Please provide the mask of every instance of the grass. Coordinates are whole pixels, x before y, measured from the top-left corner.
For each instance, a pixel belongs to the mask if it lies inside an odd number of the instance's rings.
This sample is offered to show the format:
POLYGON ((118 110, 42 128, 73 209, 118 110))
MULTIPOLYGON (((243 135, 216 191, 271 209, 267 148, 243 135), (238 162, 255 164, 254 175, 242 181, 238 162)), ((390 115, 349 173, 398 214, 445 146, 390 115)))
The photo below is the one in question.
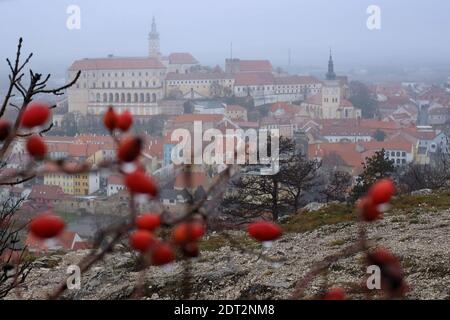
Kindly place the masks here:
POLYGON ((260 246, 260 244, 245 235, 234 235, 231 237, 233 240, 233 244, 227 237, 220 233, 215 234, 211 235, 207 238, 204 239, 199 242, 199 249, 202 251, 215 251, 223 247, 228 246, 234 246, 234 243, 245 248, 255 248, 260 246))
POLYGON ((287 232, 301 233, 313 230, 322 226, 337 224, 343 222, 351 222, 357 220, 356 211, 353 206, 345 204, 331 204, 317 211, 309 212, 301 212, 291 217, 285 222, 282 225, 283 229, 287 232))
MULTIPOLYGON (((333 203, 317 211, 309 212, 302 211, 290 217, 280 225, 286 233, 301 233, 311 231, 323 226, 336 224, 346 222, 353 222, 357 220, 357 213, 354 206, 343 203, 333 203)), ((390 214, 399 215, 407 215, 407 219, 404 223, 415 224, 421 223, 419 217, 421 213, 428 212, 436 212, 450 208, 450 191, 437 192, 427 195, 402 195, 395 198, 391 201, 391 205, 390 214)), ((220 233, 211 235, 199 243, 200 251, 214 251, 226 246, 234 246, 227 237, 220 233)), ((245 235, 233 235, 234 242, 245 248, 256 248, 260 245, 245 235)), ((328 245, 332 246, 340 246, 346 243, 346 239, 341 239, 333 241, 328 245)), ((398 222, 402 222, 404 218, 394 217, 393 221, 398 222)))
MULTIPOLYGON (((353 205, 341 204, 331 204, 317 211, 311 212, 300 212, 290 217, 287 221, 282 224, 283 229, 287 232, 301 233, 313 230, 326 225, 331 225, 344 222, 352 222, 357 220, 356 210, 353 205)), ((444 191, 442 192, 436 192, 426 195, 402 195, 394 198, 391 202, 391 209, 388 211, 392 214, 407 215, 411 218, 407 222, 412 224, 416 224, 420 223, 419 217, 421 213, 428 212, 436 212, 450 208, 450 191, 444 191)), ((402 221, 398 218, 393 218, 397 221, 402 221)))
POLYGON ((397 197, 391 202, 392 208, 393 213, 398 213, 407 214, 411 212, 424 211, 433 212, 450 208, 450 191, 445 191, 443 192, 435 192, 431 194, 425 195, 402 195, 397 197))

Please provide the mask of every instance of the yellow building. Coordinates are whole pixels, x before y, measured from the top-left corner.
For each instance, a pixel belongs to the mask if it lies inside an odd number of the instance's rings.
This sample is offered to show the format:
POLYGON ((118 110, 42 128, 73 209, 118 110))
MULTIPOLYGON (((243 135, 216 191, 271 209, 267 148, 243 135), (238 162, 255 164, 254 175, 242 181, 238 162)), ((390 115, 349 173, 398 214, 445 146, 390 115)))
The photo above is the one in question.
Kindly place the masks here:
POLYGON ((49 173, 44 175, 44 185, 53 185, 61 187, 65 193, 72 195, 79 196, 85 196, 91 194, 99 189, 99 177, 98 173, 89 173, 69 174, 59 172, 49 173))
POLYGON ((75 179, 73 175, 64 174, 64 173, 57 172, 55 173, 48 173, 44 175, 44 185, 52 185, 61 187, 66 194, 75 195, 74 181, 75 179))

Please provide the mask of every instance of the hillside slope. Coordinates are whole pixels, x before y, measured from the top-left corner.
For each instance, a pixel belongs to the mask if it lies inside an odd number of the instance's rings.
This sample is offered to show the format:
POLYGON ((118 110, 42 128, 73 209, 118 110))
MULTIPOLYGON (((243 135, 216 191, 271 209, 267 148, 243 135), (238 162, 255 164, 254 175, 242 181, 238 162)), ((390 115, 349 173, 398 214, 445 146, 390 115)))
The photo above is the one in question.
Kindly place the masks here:
MULTIPOLYGON (((192 299, 279 299, 288 298, 294 287, 295 283, 314 263, 352 243, 357 239, 358 226, 355 222, 350 221, 322 226, 302 233, 288 232, 265 253, 271 257, 286 259, 282 264, 274 264, 251 254, 243 253, 236 249, 227 245, 223 236, 213 235, 202 245, 206 250, 192 265, 193 275, 192 280, 193 286, 192 299)), ((399 206, 401 210, 395 210, 380 221, 370 225, 368 235, 370 242, 385 246, 400 257, 410 289, 407 299, 450 299, 450 210, 437 207, 432 208, 429 204, 413 203, 413 207, 399 206)), ((121 251, 107 256, 105 262, 98 264, 82 277, 82 289, 67 291, 65 298, 86 299, 120 299, 129 298, 140 273, 132 271, 135 257, 123 247, 121 251)), ((61 255, 55 255, 37 260, 26 284, 21 291, 21 298, 42 299, 66 274, 66 269, 68 265, 78 262, 88 251, 80 251, 61 255)), ((177 299, 181 296, 182 265, 178 263, 168 268, 149 268, 146 274, 145 285, 146 297, 153 299, 177 299)), ((362 256, 358 255, 341 261, 331 266, 327 284, 348 287, 350 283, 360 283, 365 275, 360 263, 362 256)), ((243 241, 247 237, 241 232, 233 232, 232 236, 254 251, 256 243, 243 241)), ((322 281, 319 277, 308 287, 308 296, 317 294, 322 281)), ((318 213, 301 213, 313 216, 318 213)), ((9 299, 16 299, 15 295, 11 294, 9 299)), ((293 229, 288 221, 287 229, 293 229)))

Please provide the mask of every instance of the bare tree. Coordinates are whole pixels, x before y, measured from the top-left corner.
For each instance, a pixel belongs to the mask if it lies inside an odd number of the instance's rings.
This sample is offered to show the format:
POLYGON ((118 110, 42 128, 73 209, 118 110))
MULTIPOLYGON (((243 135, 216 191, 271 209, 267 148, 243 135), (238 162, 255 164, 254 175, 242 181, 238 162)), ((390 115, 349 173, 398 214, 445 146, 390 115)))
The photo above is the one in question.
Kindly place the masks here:
MULTIPOLYGON (((76 74, 75 78, 66 85, 56 88, 46 88, 51 76, 50 74, 45 76, 30 69, 28 72, 29 76, 29 80, 27 84, 24 83, 25 74, 24 70, 33 55, 31 52, 22 62, 21 58, 23 41, 20 37, 17 49, 15 59, 12 63, 9 58, 6 60, 10 70, 9 79, 9 84, 4 98, 0 108, 0 119, 3 118, 8 108, 16 109, 18 113, 9 134, 4 140, 0 149, 0 173, 6 165, 8 149, 16 137, 26 137, 31 135, 32 133, 21 132, 20 123, 22 115, 28 105, 36 96, 48 94, 57 95, 62 95, 66 89, 75 84, 80 75, 80 71, 76 74), (21 104, 19 105, 11 102, 11 99, 17 95, 21 96, 21 104)), ((10 199, 3 204, 0 214, 0 298, 5 296, 18 285, 24 282, 31 268, 31 264, 26 258, 27 251, 25 246, 20 246, 20 234, 24 227, 18 224, 15 215, 23 200, 14 201, 10 199)), ((0 186, 11 186, 23 183, 33 179, 36 175, 25 170, 23 174, 4 179, 0 182, 0 186)), ((54 124, 50 124, 47 128, 42 129, 39 133, 40 135, 51 130, 54 124)))
POLYGON ((343 171, 333 171, 335 170, 329 172, 329 176, 324 193, 326 194, 327 202, 332 201, 345 201, 347 198, 349 189, 352 183, 352 179, 351 175, 347 172, 343 171))
POLYGON ((317 172, 320 166, 320 162, 307 160, 304 156, 296 152, 294 143, 291 139, 282 138, 280 141, 280 167, 278 173, 271 175, 244 175, 237 180, 232 182, 229 190, 222 203, 223 212, 245 220, 259 216, 266 213, 270 213, 275 221, 282 215, 295 212, 298 210, 302 196, 311 191, 319 182, 317 179, 317 172))

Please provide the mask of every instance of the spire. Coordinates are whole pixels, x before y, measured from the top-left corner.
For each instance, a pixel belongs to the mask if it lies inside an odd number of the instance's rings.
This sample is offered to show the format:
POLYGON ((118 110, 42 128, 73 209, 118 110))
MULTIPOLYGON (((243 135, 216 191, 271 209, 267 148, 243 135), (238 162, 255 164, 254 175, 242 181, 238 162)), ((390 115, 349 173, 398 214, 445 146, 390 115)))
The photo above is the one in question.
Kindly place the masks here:
POLYGON ((156 22, 155 23, 155 18, 153 15, 152 20, 151 33, 157 33, 156 22))
POLYGON ((155 18, 153 15, 152 20, 151 31, 148 38, 149 42, 149 53, 150 57, 159 57, 160 55, 160 50, 159 35, 156 24, 155 18))
POLYGON ((328 71, 326 75, 326 79, 329 80, 334 80, 336 79, 336 75, 334 71, 334 64, 332 56, 331 47, 330 49, 330 54, 328 64, 328 71))

